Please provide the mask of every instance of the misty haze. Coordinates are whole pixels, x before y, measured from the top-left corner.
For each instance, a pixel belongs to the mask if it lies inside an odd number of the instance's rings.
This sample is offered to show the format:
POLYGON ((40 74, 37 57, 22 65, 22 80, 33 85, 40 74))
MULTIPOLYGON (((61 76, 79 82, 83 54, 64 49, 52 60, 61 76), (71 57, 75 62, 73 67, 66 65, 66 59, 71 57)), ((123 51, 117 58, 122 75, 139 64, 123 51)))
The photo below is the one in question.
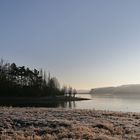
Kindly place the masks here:
POLYGON ((140 140, 140 0, 0 0, 0 140, 140 140))

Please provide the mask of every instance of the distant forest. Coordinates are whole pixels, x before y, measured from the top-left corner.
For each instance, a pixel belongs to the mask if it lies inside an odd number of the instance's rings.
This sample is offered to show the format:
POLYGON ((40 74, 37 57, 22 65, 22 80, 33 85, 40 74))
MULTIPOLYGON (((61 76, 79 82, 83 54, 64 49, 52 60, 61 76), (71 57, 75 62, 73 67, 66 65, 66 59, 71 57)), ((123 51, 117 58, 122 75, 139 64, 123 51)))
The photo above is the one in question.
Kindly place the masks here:
POLYGON ((51 77, 49 72, 47 75, 46 72, 41 69, 42 70, 32 69, 32 70, 28 67, 22 66, 18 66, 14 63, 9 64, 11 63, 5 62, 2 58, 0 61, 0 96, 3 97, 35 97, 54 96, 64 96, 75 97, 75 95, 77 92, 76 90, 71 88, 72 87, 66 88, 68 87, 64 86, 61 88, 60 89, 60 85, 58 81, 55 77, 51 77))

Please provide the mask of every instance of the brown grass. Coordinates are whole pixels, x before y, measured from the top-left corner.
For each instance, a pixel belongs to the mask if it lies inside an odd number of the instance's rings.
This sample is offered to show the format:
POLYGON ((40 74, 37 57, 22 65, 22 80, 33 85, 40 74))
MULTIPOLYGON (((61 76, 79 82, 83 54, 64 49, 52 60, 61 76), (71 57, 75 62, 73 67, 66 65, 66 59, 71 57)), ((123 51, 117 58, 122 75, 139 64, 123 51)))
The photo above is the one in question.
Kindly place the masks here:
POLYGON ((76 110, 56 109, 34 108, 14 108, 0 107, 0 140, 83 140, 136 140, 140 139, 140 113, 131 113, 111 112, 104 111, 86 110, 76 110))

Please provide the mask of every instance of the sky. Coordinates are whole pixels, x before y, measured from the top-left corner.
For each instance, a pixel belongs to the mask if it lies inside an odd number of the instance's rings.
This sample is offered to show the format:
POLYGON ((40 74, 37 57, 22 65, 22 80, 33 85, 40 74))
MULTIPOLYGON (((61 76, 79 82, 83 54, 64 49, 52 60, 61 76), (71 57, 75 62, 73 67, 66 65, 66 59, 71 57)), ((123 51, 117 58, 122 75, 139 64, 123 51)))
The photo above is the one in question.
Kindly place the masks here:
POLYGON ((32 68, 42 68, 51 73, 51 75, 57 77, 61 84, 62 85, 72 86, 73 88, 80 89, 89 89, 97 87, 114 86, 125 84, 140 84, 140 9, 140 0, 0 0, 0 57, 9 62, 14 62, 18 65, 30 66, 32 68))

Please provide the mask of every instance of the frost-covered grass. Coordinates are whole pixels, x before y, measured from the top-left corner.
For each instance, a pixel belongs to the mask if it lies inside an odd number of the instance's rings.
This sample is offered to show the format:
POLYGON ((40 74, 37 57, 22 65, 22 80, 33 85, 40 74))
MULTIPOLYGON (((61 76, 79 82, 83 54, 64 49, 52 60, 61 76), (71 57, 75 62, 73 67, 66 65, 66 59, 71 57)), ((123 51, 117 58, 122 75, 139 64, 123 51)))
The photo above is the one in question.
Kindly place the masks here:
POLYGON ((140 113, 132 113, 110 112, 106 111, 84 110, 78 110, 60 109, 56 109, 34 108, 24 108, 0 107, 0 140, 74 140, 72 139, 79 140, 83 139, 88 140, 140 140, 140 113))

